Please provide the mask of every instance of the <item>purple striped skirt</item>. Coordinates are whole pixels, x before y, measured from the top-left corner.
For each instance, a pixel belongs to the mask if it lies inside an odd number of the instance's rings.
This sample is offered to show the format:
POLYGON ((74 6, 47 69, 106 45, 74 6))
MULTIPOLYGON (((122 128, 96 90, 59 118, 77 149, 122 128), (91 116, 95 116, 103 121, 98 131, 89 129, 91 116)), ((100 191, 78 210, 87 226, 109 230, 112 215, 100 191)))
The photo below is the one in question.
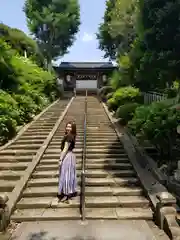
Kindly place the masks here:
POLYGON ((60 167, 59 172, 59 194, 64 193, 62 194, 67 195, 72 194, 76 192, 77 183, 76 176, 76 158, 75 154, 71 151, 69 151, 64 158, 60 167))

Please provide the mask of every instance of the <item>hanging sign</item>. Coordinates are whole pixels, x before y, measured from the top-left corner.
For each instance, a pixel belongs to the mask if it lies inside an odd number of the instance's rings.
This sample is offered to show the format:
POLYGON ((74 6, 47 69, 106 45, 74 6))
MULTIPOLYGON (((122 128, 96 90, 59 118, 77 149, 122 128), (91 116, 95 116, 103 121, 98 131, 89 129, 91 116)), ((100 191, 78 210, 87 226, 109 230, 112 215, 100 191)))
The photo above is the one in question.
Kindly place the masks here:
POLYGON ((96 80, 97 78, 97 76, 95 75, 87 75, 79 74, 81 75, 77 75, 76 78, 78 80, 96 80))

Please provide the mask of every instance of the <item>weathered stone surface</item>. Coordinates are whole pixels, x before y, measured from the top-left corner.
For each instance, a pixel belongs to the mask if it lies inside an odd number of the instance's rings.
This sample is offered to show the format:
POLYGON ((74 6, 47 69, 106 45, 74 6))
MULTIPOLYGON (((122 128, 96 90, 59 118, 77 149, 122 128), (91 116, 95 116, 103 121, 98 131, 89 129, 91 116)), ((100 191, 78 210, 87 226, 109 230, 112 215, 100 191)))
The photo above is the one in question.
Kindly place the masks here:
POLYGON ((173 195, 166 191, 167 192, 161 192, 156 195, 156 196, 160 201, 161 203, 167 205, 167 204, 170 205, 176 204, 176 200, 174 196, 173 198, 173 195))
POLYGON ((145 240, 156 240, 156 239, 151 230, 145 221, 110 221, 112 220, 104 221, 96 221, 92 220, 94 221, 89 221, 83 224, 79 221, 71 221, 53 222, 49 222, 27 223, 28 224, 23 223, 13 235, 13 239, 16 239, 16 236, 18 236, 18 240, 24 240, 32 238, 32 236, 41 236, 46 239, 69 240, 78 240, 83 239, 102 240, 104 239, 109 240, 122 240, 127 239, 140 240, 138 239, 145 240))
POLYGON ((22 169, 21 171, 6 170, 2 170, 1 172, 0 170, 0 179, 5 180, 19 180, 23 173, 22 169))
POLYGON ((0 170, 25 170, 28 165, 28 163, 18 163, 20 162, 12 163, 13 162, 9 163, 4 163, 0 162, 0 170))
POLYGON ((176 215, 176 208, 172 207, 168 207, 166 206, 167 207, 162 207, 160 210, 163 215, 168 215, 173 214, 171 215, 176 215))
POLYGON ((124 187, 123 186, 119 187, 112 187, 113 195, 120 196, 133 196, 142 195, 143 191, 141 188, 137 187, 131 187, 131 189, 127 188, 129 187, 124 187))
POLYGON ((116 208, 116 212, 118 217, 118 219, 122 219, 137 220, 151 220, 153 218, 152 214, 152 210, 149 208, 144 209, 140 208, 116 208))
POLYGON ((112 207, 110 208, 117 207, 118 205, 118 198, 113 196, 114 197, 110 196, 100 196, 96 197, 92 196, 94 197, 86 197, 86 207, 89 208, 97 208, 102 207, 100 208, 104 208, 108 207, 106 208, 112 207))
POLYGON ((15 182, 15 181, 0 180, 0 191, 3 192, 7 192, 12 191, 16 183, 15 182))
POLYGON ((18 202, 16 206, 18 207, 16 208, 23 209, 27 209, 42 208, 46 208, 50 207, 53 200, 53 197, 46 197, 36 198, 32 197, 34 198, 23 198, 18 202))
POLYGON ((114 208, 87 208, 86 211, 86 218, 89 219, 114 219, 116 220, 117 218, 116 209, 114 208))

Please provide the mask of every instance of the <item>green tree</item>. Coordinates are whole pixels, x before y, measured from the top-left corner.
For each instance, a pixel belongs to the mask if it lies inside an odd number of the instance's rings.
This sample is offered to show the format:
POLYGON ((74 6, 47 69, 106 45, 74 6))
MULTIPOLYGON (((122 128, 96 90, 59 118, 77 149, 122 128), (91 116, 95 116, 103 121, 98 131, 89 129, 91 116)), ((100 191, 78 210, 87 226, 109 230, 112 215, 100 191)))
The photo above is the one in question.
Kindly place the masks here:
POLYGON ((29 37, 22 31, 18 29, 14 28, 12 28, 2 23, 0 25, 0 38, 2 39, 15 50, 18 54, 22 56, 26 56, 31 58, 38 63, 41 67, 43 64, 43 57, 37 44, 33 39, 29 37))
POLYGON ((118 54, 123 54, 131 49, 131 45, 133 42, 136 36, 136 28, 135 30, 136 23, 138 6, 137 4, 137 0, 128 0, 130 1, 124 0, 116 0, 114 9, 113 10, 111 14, 111 21, 109 25, 109 29, 110 33, 114 40, 115 38, 120 39, 119 45, 117 47, 118 54))
POLYGON ((118 54, 122 54, 129 51, 136 35, 135 29, 137 10, 137 0, 107 0, 106 3, 106 8, 104 16, 104 20, 102 24, 100 24, 99 31, 97 34, 97 37, 99 41, 99 48, 104 51, 105 51, 105 53, 104 57, 109 57, 110 59, 114 59, 116 58, 118 54))
POLYGON ((180 63, 179 59, 180 45, 179 46, 180 38, 180 24, 179 20, 180 16, 180 5, 179 1, 168 0, 164 1, 152 0, 154 1, 143 0, 139 0, 139 11, 137 32, 138 38, 134 47, 131 54, 133 63, 134 63, 136 69, 135 74, 136 83, 144 90, 151 89, 164 89, 167 85, 171 86, 173 82, 180 76, 180 63))
POLYGON ((115 59, 116 57, 116 45, 117 45, 115 41, 111 35, 109 27, 109 25, 111 22, 111 13, 114 9, 116 0, 107 0, 106 3, 106 8, 104 16, 103 23, 100 24, 98 33, 97 34, 97 38, 99 41, 99 47, 102 51, 106 52, 105 53, 104 57, 106 58, 108 57, 111 59, 115 59))
POLYGON ((67 53, 68 49, 73 43, 75 38, 75 34, 78 32, 80 23, 80 12, 79 5, 77 0, 58 0, 54 1, 50 0, 26 0, 25 3, 24 9, 27 19, 28 27, 30 31, 35 37, 47 62, 47 67, 51 67, 51 61, 56 59, 62 56, 67 53))

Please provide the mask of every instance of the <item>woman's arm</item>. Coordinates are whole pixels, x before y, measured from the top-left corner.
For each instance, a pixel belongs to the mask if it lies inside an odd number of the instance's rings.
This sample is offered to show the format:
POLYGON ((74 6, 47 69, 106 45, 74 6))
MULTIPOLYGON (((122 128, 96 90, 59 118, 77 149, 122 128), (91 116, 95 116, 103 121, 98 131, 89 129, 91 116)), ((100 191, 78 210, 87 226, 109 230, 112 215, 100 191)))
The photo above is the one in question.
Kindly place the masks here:
POLYGON ((69 148, 70 143, 69 142, 65 142, 64 147, 61 153, 60 157, 60 161, 64 161, 63 160, 67 153, 69 148))

